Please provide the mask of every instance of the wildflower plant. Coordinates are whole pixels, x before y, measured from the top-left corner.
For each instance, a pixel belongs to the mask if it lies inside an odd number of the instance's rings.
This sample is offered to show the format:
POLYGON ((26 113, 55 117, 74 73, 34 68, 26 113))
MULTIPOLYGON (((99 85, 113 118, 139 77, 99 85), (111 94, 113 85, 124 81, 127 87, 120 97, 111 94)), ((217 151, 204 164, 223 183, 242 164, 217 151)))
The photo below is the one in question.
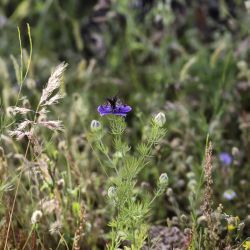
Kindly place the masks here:
MULTIPOLYGON (((124 139, 126 131, 126 124, 124 114, 117 115, 112 113, 107 118, 109 126, 109 133, 97 122, 92 121, 91 126, 91 133, 89 137, 95 151, 99 151, 104 155, 105 159, 99 158, 104 171, 108 177, 108 184, 107 193, 113 213, 112 218, 109 224, 111 228, 110 237, 111 241, 107 249, 117 249, 123 241, 127 241, 131 243, 131 248, 139 249, 142 247, 147 236, 147 232, 148 228, 145 220, 149 213, 153 201, 165 191, 168 184, 168 177, 166 173, 160 175, 157 186, 152 198, 149 194, 141 195, 143 191, 139 193, 137 188, 138 182, 138 175, 148 166, 150 157, 152 154, 152 150, 157 143, 163 138, 167 130, 163 127, 163 123, 157 123, 153 117, 150 129, 150 133, 146 141, 140 142, 133 150, 124 139), (107 146, 104 142, 105 137, 111 135, 113 146, 107 146), (94 124, 98 124, 98 130, 92 128, 94 124)), ((121 107, 128 107, 126 104, 121 107)))

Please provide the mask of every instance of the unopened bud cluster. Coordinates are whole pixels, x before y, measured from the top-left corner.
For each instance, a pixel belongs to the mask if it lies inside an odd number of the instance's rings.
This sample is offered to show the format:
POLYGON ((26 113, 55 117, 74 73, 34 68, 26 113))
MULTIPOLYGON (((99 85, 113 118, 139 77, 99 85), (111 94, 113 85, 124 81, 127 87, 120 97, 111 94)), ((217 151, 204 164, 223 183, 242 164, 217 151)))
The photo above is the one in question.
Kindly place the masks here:
POLYGON ((100 122, 96 120, 92 120, 91 123, 90 128, 92 132, 95 132, 101 129, 101 123, 100 122))
POLYGON ((166 173, 162 173, 159 178, 159 183, 161 187, 166 187, 168 184, 169 179, 167 174, 166 173))
POLYGON ((109 187, 108 192, 108 197, 111 199, 116 197, 116 188, 114 186, 110 186, 112 187, 109 187))
POLYGON ((165 122, 166 122, 166 118, 164 113, 163 112, 159 112, 154 118, 154 120, 155 124, 159 126, 160 127, 164 126, 165 122))

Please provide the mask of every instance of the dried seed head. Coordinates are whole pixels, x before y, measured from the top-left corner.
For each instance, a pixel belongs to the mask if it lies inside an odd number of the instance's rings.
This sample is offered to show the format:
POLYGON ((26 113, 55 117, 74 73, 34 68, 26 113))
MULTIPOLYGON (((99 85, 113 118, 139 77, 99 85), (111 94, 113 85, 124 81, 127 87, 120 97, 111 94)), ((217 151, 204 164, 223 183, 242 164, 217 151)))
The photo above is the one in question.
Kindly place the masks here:
POLYGON ((15 130, 22 131, 26 129, 28 125, 32 124, 33 122, 29 120, 24 120, 23 122, 19 123, 17 129, 15 130))
POLYGON ((62 121, 39 121, 38 124, 43 126, 51 130, 56 130, 63 131, 64 127, 63 129, 62 121))
POLYGON ((8 112, 14 115, 19 114, 23 114, 21 115, 27 114, 27 113, 32 111, 32 110, 27 108, 21 107, 8 107, 8 112))
POLYGON ((187 235, 193 234, 192 233, 192 229, 190 228, 185 228, 184 230, 184 234, 187 235))
POLYGON ((46 101, 50 103, 52 101, 48 100, 49 98, 55 90, 59 88, 60 86, 61 81, 63 73, 65 70, 67 66, 67 64, 63 63, 65 62, 62 63, 56 67, 54 71, 51 75, 48 81, 47 85, 43 90, 41 98, 39 104, 44 106, 46 101))
POLYGON ((41 200, 40 204, 42 211, 46 214, 51 214, 55 211, 59 211, 60 209, 59 203, 56 199, 52 199, 48 200, 44 199, 42 200, 41 200))
POLYGON ((17 141, 18 141, 22 140, 26 135, 28 138, 32 138, 32 133, 31 131, 27 132, 23 131, 15 130, 13 131, 8 131, 9 135, 12 137, 16 137, 17 141))
POLYGON ((51 235, 55 235, 60 234, 60 231, 62 227, 62 222, 58 220, 54 222, 50 225, 50 227, 49 231, 51 235))
POLYGON ((63 95, 59 93, 58 93, 52 97, 47 101, 43 104, 41 105, 44 106, 49 106, 55 104, 57 104, 58 103, 60 99, 61 99, 66 95, 63 95))
POLYGON ((38 223, 42 217, 43 215, 43 213, 39 210, 37 210, 33 212, 31 219, 31 223, 34 224, 38 223))
POLYGON ((180 218, 181 222, 183 223, 187 223, 188 219, 186 215, 184 214, 182 214, 180 218))

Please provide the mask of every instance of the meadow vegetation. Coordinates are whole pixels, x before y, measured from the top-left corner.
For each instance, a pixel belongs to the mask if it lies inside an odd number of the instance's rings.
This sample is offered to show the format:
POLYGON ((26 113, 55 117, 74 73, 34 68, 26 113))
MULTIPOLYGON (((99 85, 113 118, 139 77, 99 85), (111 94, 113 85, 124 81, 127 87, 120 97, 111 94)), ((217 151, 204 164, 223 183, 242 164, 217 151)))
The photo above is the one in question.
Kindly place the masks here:
POLYGON ((250 1, 232 0, 206 0, 202 1, 182 0, 73 0, 69 1, 53 0, 1 0, 0 6, 0 249, 7 250, 18 249, 102 249, 147 250, 184 249, 188 250, 205 249, 250 249, 250 62, 250 1))

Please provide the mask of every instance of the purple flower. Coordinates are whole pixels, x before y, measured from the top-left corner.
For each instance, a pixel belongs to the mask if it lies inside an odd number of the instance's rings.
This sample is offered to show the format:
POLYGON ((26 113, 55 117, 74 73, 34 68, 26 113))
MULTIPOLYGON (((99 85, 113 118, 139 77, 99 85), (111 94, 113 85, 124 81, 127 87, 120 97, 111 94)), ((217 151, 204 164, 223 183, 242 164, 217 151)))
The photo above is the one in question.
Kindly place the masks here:
POLYGON ((235 191, 231 190, 233 189, 229 189, 227 190, 223 193, 223 197, 228 200, 232 200, 237 196, 235 191))
POLYGON ((231 155, 230 154, 226 152, 222 152, 221 154, 220 152, 219 158, 221 162, 225 165, 229 165, 231 164, 233 160, 231 155))
POLYGON ((102 105, 98 106, 97 111, 98 109, 99 114, 102 116, 111 114, 116 115, 122 116, 126 116, 128 112, 129 112, 133 109, 130 106, 126 105, 125 105, 121 103, 120 102, 116 96, 115 97, 109 98, 107 98, 107 104, 102 105))

